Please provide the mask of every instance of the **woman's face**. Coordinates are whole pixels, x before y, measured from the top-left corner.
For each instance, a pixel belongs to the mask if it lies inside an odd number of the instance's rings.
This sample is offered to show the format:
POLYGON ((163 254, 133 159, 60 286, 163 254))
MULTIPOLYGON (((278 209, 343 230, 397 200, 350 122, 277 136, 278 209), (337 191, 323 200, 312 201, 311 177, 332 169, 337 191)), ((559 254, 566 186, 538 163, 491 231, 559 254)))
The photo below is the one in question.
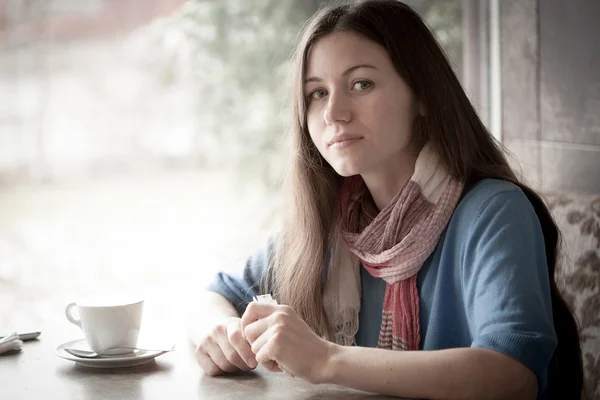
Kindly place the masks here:
POLYGON ((334 169, 342 176, 389 173, 405 164, 413 151, 411 141, 413 123, 418 111, 412 92, 396 70, 386 50, 379 45, 357 34, 349 32, 336 32, 323 37, 314 44, 308 55, 304 92, 307 104, 307 122, 310 136, 321 154, 334 169))

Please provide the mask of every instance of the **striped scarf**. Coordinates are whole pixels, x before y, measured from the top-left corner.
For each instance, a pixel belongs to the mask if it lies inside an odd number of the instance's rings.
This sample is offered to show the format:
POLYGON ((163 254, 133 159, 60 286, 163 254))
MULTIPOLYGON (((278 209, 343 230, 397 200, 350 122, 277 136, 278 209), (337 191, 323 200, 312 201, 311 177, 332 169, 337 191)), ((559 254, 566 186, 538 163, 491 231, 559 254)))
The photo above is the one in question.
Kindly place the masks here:
POLYGON ((386 283, 382 315, 382 323, 377 347, 396 350, 416 350, 420 349, 419 300, 417 285, 417 273, 435 248, 443 231, 447 225, 462 193, 464 183, 451 177, 431 147, 427 143, 417 157, 414 174, 388 206, 378 211, 361 177, 357 176, 347 179, 341 187, 339 228, 341 237, 351 252, 359 258, 366 269, 372 276, 382 278, 386 283))

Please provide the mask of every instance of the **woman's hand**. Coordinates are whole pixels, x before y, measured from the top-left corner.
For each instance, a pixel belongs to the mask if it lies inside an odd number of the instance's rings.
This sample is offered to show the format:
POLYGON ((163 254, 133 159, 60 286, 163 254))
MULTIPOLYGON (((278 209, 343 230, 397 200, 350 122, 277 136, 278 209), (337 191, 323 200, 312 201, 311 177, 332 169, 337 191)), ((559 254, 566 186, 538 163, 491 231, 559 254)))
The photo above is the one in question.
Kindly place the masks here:
POLYGON ((311 383, 318 383, 323 381, 328 362, 337 346, 318 336, 296 313, 291 307, 284 305, 277 305, 265 303, 251 302, 241 319, 241 324, 245 337, 251 345, 252 352, 256 355, 256 361, 271 371, 283 370, 293 376, 301 378, 311 383))
POLYGON ((241 327, 241 319, 236 317, 231 317, 218 324, 200 342, 195 352, 196 358, 199 364, 206 374, 212 376, 220 375, 226 373, 252 370, 257 367, 257 362, 248 342, 244 338, 241 327))

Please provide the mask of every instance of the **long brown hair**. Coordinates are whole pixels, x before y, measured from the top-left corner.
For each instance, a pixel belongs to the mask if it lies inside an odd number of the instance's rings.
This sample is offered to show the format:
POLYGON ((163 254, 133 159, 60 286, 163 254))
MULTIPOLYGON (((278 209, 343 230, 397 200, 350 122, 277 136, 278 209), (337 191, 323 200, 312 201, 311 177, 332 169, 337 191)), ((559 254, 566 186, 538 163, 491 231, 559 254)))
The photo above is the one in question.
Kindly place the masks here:
POLYGON ((486 178, 503 179, 519 186, 533 205, 543 230, 550 283, 553 316, 558 342, 550 370, 552 395, 556 398, 579 398, 582 386, 581 352, 576 321, 558 290, 554 277, 560 242, 560 233, 542 199, 518 178, 507 161, 502 147, 488 132, 462 88, 443 51, 419 15, 407 5, 395 0, 368 0, 323 9, 316 13, 306 25, 295 53, 295 71, 292 82, 292 147, 291 162, 286 181, 289 200, 284 228, 270 275, 271 289, 280 301, 291 306, 317 333, 325 337, 331 337, 323 303, 323 268, 336 235, 337 192, 341 179, 320 154, 311 139, 308 131, 303 83, 309 50, 319 39, 333 32, 352 31, 384 47, 397 70, 427 112, 425 117, 416 119, 414 133, 420 142, 429 141, 453 176, 470 183, 486 178))

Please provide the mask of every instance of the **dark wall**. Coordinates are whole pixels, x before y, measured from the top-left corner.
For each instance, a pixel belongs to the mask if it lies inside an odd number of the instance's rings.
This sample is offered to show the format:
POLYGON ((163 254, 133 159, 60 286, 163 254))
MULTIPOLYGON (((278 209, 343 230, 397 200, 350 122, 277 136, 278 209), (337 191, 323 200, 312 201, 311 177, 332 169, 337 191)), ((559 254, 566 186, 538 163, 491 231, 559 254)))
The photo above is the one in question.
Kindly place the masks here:
POLYGON ((527 181, 541 190, 569 190, 594 193, 600 193, 600 23, 600 2, 596 0, 501 0, 502 96, 503 102, 502 131, 503 143, 514 153, 527 181))

